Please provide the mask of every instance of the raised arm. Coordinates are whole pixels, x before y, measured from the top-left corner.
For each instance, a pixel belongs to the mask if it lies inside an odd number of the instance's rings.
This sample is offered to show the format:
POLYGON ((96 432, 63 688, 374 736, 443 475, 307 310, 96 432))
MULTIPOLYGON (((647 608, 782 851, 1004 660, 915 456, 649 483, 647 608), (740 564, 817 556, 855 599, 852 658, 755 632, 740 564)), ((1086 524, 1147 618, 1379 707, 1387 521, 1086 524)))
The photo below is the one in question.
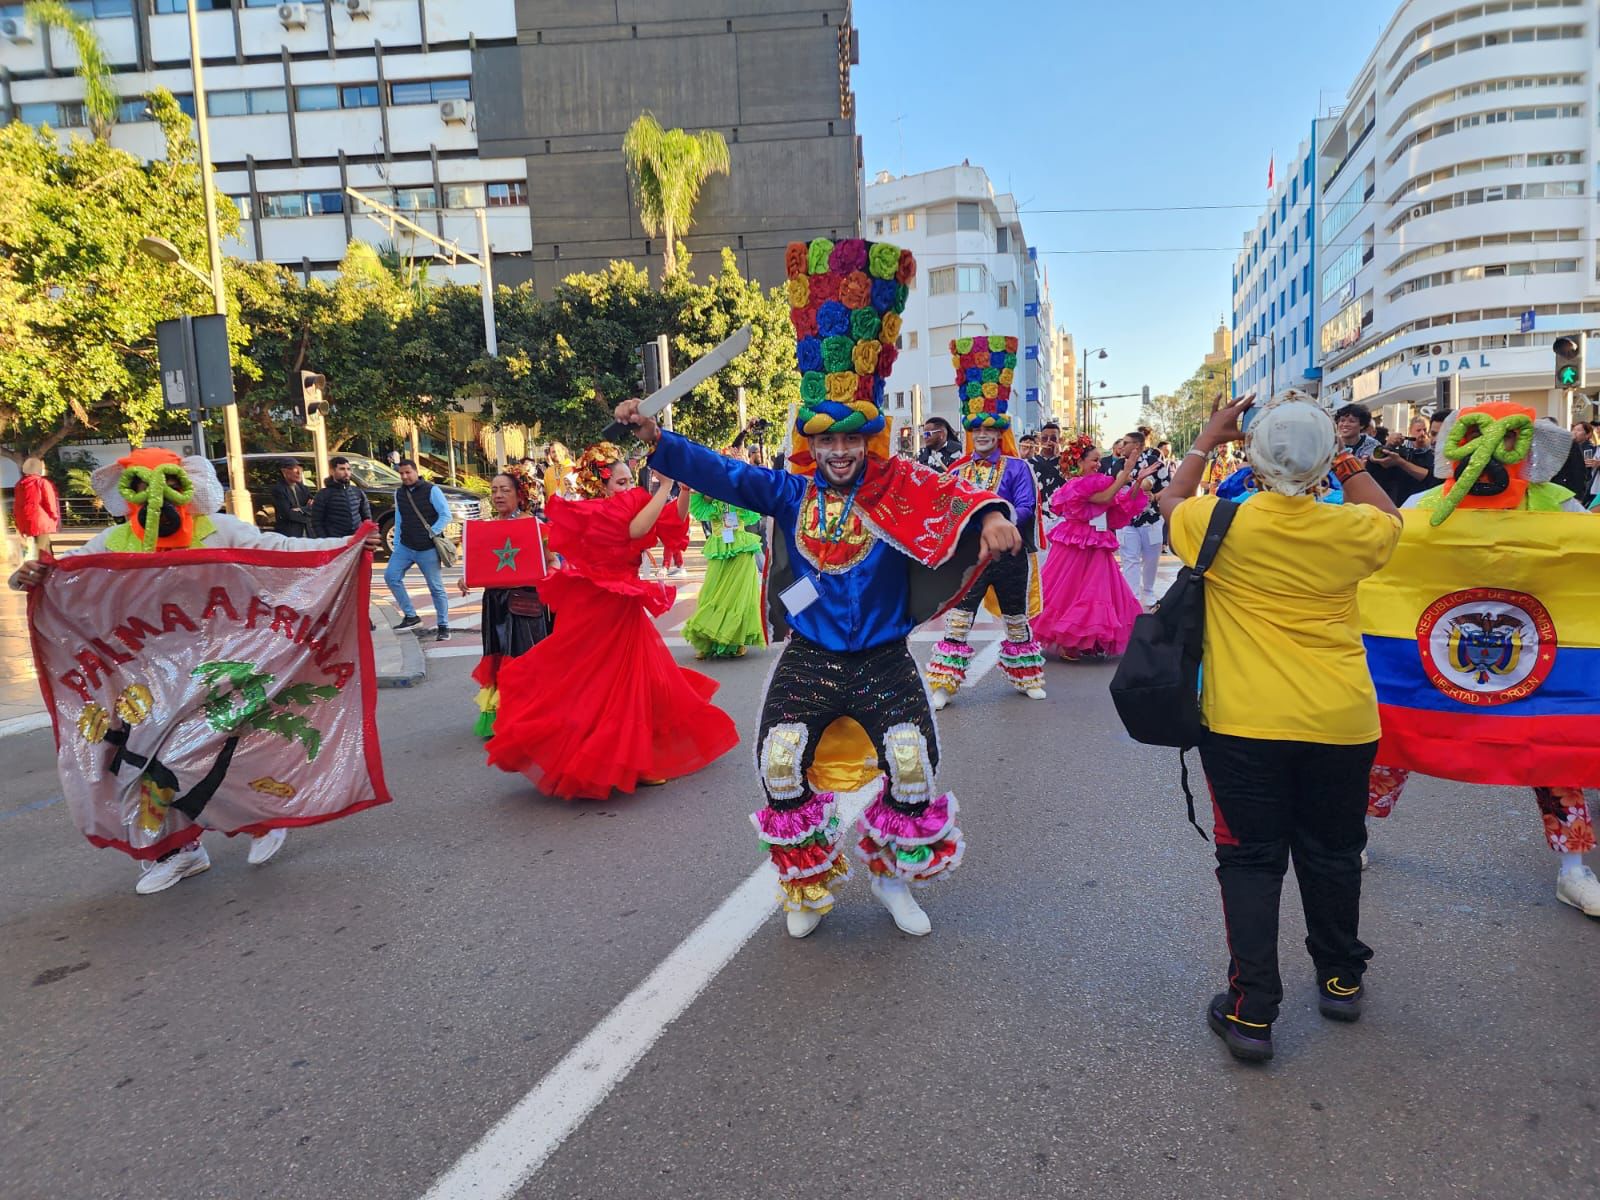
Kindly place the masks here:
POLYGON ((804 486, 802 477, 763 467, 754 466, 720 454, 673 433, 662 432, 649 459, 651 468, 695 491, 733 505, 770 516, 784 508, 791 492, 804 486))

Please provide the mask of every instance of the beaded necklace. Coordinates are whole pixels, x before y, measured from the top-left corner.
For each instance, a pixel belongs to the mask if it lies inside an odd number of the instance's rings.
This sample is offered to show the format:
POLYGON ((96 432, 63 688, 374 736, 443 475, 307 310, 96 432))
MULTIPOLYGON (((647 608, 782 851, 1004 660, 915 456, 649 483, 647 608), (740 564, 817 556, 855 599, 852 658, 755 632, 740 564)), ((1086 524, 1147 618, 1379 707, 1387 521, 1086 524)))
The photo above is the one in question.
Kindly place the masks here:
POLYGON ((857 492, 866 475, 863 468, 852 487, 837 518, 830 521, 827 513, 826 494, 817 483, 814 475, 812 480, 817 508, 818 537, 821 541, 836 545, 843 537, 847 529, 857 492))
POLYGON ((1003 456, 992 464, 975 459, 966 464, 965 472, 969 481, 980 490, 993 491, 993 485, 997 482, 1004 464, 1003 456))

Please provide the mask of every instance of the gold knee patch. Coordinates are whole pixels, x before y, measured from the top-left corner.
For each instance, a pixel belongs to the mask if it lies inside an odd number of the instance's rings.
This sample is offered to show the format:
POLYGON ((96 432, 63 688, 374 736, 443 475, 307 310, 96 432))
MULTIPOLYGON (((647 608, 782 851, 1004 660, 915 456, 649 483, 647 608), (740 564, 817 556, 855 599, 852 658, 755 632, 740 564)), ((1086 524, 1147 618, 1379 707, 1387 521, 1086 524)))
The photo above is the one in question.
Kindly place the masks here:
POLYGON ((925 740, 920 730, 913 724, 902 724, 891 727, 884 736, 885 754, 889 768, 891 789, 896 799, 902 804, 918 804, 926 802, 930 798, 933 780, 933 774, 925 740))
POLYGON ((802 773, 803 756, 808 736, 805 725, 786 723, 772 726, 762 747, 761 770, 763 782, 771 798, 775 800, 799 799, 804 793, 805 785, 802 773))

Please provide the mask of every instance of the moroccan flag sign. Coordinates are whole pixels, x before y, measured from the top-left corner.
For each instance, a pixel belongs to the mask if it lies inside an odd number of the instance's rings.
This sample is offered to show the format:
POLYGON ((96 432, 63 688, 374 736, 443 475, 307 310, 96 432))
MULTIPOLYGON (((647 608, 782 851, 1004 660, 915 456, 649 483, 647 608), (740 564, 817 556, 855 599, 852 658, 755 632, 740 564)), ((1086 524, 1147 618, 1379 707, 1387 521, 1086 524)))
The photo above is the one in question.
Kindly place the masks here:
POLYGON ((64 558, 28 599, 32 644, 41 688, 54 725, 62 785, 73 818, 90 842, 149 860, 188 843, 201 829, 253 834, 328 821, 388 800, 375 725, 375 677, 368 618, 371 559, 362 530, 343 548, 310 552, 224 549, 78 555, 64 558))
POLYGON ((547 573, 542 537, 543 525, 534 518, 508 520, 478 520, 464 522, 463 559, 466 585, 470 588, 505 588, 537 586, 547 573))
POLYGON ((1362 585, 1359 598, 1367 655, 1379 699, 1383 731, 1377 762, 1468 783, 1600 787, 1600 613, 1594 581, 1600 578, 1600 518, 1572 513, 1497 512, 1462 509, 1435 529, 1424 511, 1406 511, 1404 533, 1389 565, 1362 585))

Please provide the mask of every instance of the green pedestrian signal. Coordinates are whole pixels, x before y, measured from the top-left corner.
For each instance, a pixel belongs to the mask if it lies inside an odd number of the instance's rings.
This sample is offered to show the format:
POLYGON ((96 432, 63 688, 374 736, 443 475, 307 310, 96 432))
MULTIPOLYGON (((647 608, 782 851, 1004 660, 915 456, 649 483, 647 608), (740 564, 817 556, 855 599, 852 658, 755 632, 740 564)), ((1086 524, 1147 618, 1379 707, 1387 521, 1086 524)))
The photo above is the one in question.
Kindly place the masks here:
POLYGON ((1555 386, 1562 389, 1583 389, 1586 385, 1585 373, 1586 335, 1563 336, 1554 340, 1552 347, 1555 358, 1555 386))

